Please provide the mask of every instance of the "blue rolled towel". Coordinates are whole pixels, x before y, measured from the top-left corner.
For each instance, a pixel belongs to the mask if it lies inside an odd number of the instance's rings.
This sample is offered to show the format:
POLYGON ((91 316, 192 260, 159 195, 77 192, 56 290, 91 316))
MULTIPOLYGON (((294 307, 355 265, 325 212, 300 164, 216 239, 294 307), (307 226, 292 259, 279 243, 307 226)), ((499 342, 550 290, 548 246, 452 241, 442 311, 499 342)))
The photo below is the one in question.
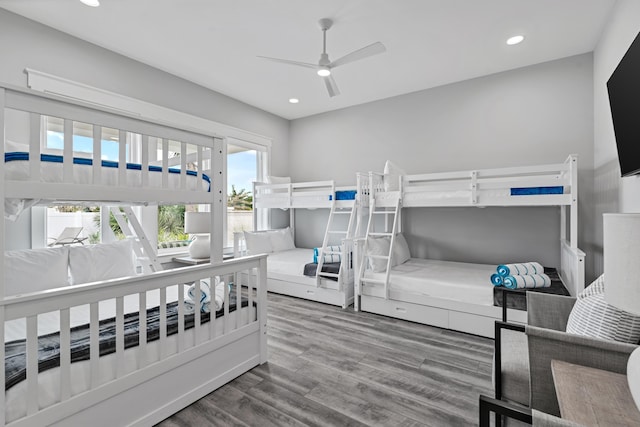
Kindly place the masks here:
POLYGON ((495 286, 502 286, 504 277, 496 273, 495 273, 491 275, 491 283, 495 286))
MULTIPOLYGON (((323 263, 327 263, 340 262, 341 258, 340 254, 333 254, 325 253, 323 257, 323 263)), ((319 263, 320 255, 322 248, 314 248, 314 256, 313 263, 319 263)), ((341 246, 337 245, 327 246, 327 251, 332 252, 338 252, 341 250, 341 246)))
POLYGON ((544 268, 540 263, 536 262, 527 262, 525 263, 502 264, 497 267, 497 273, 503 277, 508 276, 540 274, 544 273, 544 268))
POLYGON ((541 288, 548 287, 551 285, 551 279, 545 274, 533 274, 531 275, 525 275, 507 276, 503 278, 503 286, 504 286, 510 289, 537 288, 541 288))

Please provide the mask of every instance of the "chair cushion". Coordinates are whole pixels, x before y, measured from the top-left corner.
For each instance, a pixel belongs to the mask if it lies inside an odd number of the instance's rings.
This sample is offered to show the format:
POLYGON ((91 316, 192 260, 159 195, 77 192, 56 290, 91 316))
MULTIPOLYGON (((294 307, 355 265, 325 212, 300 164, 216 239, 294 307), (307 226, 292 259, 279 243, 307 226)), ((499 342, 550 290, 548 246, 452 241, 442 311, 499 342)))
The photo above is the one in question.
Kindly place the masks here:
POLYGON ((502 393, 503 399, 529 406, 530 387, 529 374, 529 359, 527 337, 525 333, 509 330, 502 330, 501 340, 502 354, 501 366, 502 370, 502 393))
POLYGON ((604 274, 578 295, 576 302, 569 316, 566 332, 569 333, 607 340, 611 340, 633 344, 637 344, 640 339, 640 317, 619 309, 607 303, 604 294, 604 274))

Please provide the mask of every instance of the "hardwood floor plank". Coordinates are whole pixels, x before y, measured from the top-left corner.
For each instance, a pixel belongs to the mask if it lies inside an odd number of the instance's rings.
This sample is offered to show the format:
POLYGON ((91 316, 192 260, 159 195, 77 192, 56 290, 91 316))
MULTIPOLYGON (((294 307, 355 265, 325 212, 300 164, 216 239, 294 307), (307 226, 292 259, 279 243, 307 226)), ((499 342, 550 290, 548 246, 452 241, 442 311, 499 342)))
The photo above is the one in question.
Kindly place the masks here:
POLYGON ((269 381, 265 381, 251 389, 248 393, 252 396, 290 416, 302 422, 306 425, 322 427, 327 426, 334 426, 339 427, 343 426, 364 427, 367 425, 336 411, 330 407, 288 390, 280 386, 269 381))

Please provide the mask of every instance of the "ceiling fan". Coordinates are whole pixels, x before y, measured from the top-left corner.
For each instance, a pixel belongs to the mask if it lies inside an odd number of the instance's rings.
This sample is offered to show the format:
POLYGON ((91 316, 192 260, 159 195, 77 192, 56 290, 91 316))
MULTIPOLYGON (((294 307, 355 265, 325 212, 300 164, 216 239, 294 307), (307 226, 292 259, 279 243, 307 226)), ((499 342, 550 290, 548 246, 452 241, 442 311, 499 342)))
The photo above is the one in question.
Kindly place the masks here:
POLYGON ((386 48, 382 43, 377 42, 352 52, 334 61, 330 61, 326 49, 326 32, 333 26, 333 21, 327 18, 319 19, 319 26, 323 33, 323 49, 318 64, 309 63, 290 60, 261 56, 258 57, 273 61, 302 67, 315 69, 318 75, 322 77, 325 83, 330 97, 341 94, 331 73, 333 69, 340 66, 378 54, 385 52, 386 48))

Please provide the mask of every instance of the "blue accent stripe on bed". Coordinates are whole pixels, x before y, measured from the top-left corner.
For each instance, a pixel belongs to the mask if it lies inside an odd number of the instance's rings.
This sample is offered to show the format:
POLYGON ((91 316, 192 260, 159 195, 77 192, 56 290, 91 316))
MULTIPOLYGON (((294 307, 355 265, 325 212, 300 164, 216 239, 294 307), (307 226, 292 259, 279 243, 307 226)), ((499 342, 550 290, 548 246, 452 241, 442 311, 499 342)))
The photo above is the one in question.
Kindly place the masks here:
MULTIPOLYGON (((29 161, 29 153, 25 152, 9 152, 5 154, 5 162, 16 161, 29 161)), ((59 155, 41 154, 41 162, 59 163, 63 163, 63 157, 59 155)), ((85 165, 89 166, 93 165, 93 159, 73 157, 73 164, 85 165)), ((102 167, 111 168, 118 168, 119 163, 114 161, 102 160, 101 163, 102 167)), ((126 163, 126 168, 129 170, 142 170, 142 165, 134 163, 126 163)), ((149 165, 149 172, 162 172, 162 167, 154 165, 149 165)), ((168 168, 168 173, 180 174, 182 170, 175 168, 168 168)), ((209 185, 209 192, 211 182, 210 178, 204 173, 202 177, 209 185)), ((197 176, 197 171, 187 170, 186 174, 190 176, 197 176)))
POLYGON ((541 195, 558 194, 563 194, 563 186, 550 186, 546 187, 531 187, 511 188, 511 196, 541 195))
POLYGON ((357 192, 356 190, 344 190, 340 191, 336 191, 336 200, 355 200, 357 192))

